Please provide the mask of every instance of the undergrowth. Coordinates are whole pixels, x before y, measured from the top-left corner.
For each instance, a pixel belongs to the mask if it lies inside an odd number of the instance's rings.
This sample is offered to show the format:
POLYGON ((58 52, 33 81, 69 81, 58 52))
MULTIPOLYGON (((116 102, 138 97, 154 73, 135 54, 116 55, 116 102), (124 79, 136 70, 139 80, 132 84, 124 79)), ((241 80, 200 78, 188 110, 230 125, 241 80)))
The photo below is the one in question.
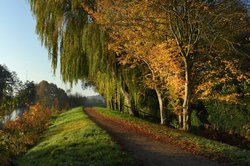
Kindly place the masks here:
POLYGON ((53 111, 49 109, 45 109, 40 105, 36 104, 38 105, 31 106, 29 110, 24 113, 22 117, 14 121, 9 121, 2 127, 4 128, 0 130, 0 165, 3 166, 11 165, 12 160, 16 157, 21 155, 25 153, 28 149, 39 141, 40 137, 46 129, 48 127, 48 123, 51 118, 58 113, 56 112, 58 111, 53 111))

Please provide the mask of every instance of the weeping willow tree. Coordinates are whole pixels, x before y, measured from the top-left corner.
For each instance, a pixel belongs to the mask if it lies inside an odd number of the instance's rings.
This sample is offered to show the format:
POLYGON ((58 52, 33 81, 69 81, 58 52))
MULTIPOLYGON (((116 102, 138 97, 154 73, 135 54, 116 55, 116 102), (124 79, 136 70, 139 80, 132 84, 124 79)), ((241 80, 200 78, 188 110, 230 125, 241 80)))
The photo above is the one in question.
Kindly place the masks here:
POLYGON ((126 67, 122 66, 118 63, 116 53, 108 51, 106 43, 105 32, 103 32, 99 26, 93 23, 88 25, 88 27, 84 29, 83 39, 84 47, 84 54, 88 55, 89 69, 88 78, 91 82, 104 97, 106 99, 107 105, 109 108, 122 111, 125 111, 132 115, 137 115, 136 108, 139 104, 140 92, 138 86, 139 84, 137 79, 140 74, 139 70, 126 67))
POLYGON ((48 49, 48 53, 54 72, 58 65, 58 60, 60 63, 60 68, 61 76, 64 82, 70 82, 71 85, 79 80, 90 83, 95 86, 98 91, 105 99, 108 107, 116 110, 125 111, 132 115, 137 115, 136 109, 139 105, 140 99, 139 84, 136 78, 141 73, 136 69, 132 69, 118 64, 117 59, 117 55, 113 52, 108 51, 106 43, 105 32, 94 22, 89 14, 82 9, 81 4, 84 3, 91 5, 90 1, 68 0, 61 1, 53 0, 44 1, 40 0, 30 0, 31 9, 37 22, 36 27, 36 31, 41 40, 43 46, 48 49))
POLYGON ((36 27, 36 31, 40 38, 43 46, 45 46, 48 50, 50 60, 51 58, 52 67, 55 72, 58 62, 59 57, 60 58, 61 74, 63 81, 68 81, 71 83, 80 79, 84 76, 88 76, 88 60, 83 48, 83 43, 82 36, 84 28, 89 24, 89 15, 85 11, 80 8, 80 1, 75 0, 75 1, 68 0, 62 1, 50 0, 46 1, 36 0, 29 0, 31 9, 35 18, 37 22, 36 27))

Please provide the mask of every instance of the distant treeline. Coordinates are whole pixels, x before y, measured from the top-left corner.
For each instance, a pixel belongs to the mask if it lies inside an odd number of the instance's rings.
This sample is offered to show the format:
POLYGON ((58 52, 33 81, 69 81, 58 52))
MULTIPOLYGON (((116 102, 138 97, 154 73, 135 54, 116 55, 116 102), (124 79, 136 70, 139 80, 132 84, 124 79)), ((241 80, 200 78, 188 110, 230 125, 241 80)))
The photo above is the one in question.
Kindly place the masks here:
POLYGON ((67 109, 71 107, 80 106, 78 105, 83 105, 85 98, 77 94, 75 95, 68 95, 63 89, 59 88, 54 84, 46 81, 42 81, 38 84, 36 84, 32 81, 28 81, 24 83, 19 80, 15 72, 11 72, 5 65, 0 65, 0 116, 3 116, 12 112, 15 108, 26 107, 36 104, 40 104, 42 107, 50 109, 52 108, 58 110, 67 109))
POLYGON ((84 107, 89 107, 94 106, 105 107, 106 105, 105 101, 104 101, 103 97, 102 97, 99 95, 95 96, 92 96, 86 97, 86 99, 84 103, 84 107))

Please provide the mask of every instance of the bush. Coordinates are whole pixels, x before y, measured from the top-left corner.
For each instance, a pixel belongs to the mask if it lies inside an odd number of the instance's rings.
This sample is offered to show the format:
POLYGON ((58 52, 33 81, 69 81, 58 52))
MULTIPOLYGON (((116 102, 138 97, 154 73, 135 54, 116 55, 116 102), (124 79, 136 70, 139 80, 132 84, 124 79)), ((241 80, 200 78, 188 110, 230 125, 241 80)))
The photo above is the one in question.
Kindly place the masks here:
POLYGON ((191 130, 199 130, 203 125, 200 120, 197 114, 197 111, 195 110, 193 110, 191 116, 191 130))
POLYGON ((248 105, 235 105, 217 101, 218 102, 209 102, 205 104, 205 106, 207 110, 209 115, 208 120, 216 131, 227 132, 231 134, 239 134, 243 137, 247 138, 248 129, 247 125, 249 124, 250 118, 250 110, 248 105))
POLYGON ((35 144, 38 140, 43 131, 48 127, 48 122, 52 114, 52 111, 48 109, 44 109, 39 105, 35 105, 30 108, 30 110, 24 113, 22 118, 20 118, 14 121, 10 121, 5 124, 2 131, 1 129, 0 132, 0 163, 3 165, 9 165, 10 163, 10 159, 14 157, 22 154, 26 152, 29 147, 35 144))

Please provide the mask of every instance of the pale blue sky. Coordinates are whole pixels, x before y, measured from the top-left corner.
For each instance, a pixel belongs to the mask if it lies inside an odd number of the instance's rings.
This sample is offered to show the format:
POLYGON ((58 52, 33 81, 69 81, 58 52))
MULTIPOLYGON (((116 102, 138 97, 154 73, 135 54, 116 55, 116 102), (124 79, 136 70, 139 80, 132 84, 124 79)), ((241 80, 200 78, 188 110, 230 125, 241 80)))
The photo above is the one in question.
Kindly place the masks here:
MULTIPOLYGON (((27 0, 2 0, 0 7, 0 64, 5 64, 11 71, 15 71, 18 75, 19 78, 23 81, 27 80, 33 81, 37 83, 42 80, 46 80, 49 82, 57 84, 60 87, 64 89, 69 89, 69 86, 64 84, 60 79, 59 68, 57 71, 55 76, 53 76, 52 70, 50 62, 48 58, 48 54, 46 49, 42 47, 39 39, 35 32, 35 21, 30 10, 29 5, 27 0)), ((77 92, 86 96, 95 94, 92 90, 82 90, 80 84, 73 87, 72 91, 73 93, 77 92)))

